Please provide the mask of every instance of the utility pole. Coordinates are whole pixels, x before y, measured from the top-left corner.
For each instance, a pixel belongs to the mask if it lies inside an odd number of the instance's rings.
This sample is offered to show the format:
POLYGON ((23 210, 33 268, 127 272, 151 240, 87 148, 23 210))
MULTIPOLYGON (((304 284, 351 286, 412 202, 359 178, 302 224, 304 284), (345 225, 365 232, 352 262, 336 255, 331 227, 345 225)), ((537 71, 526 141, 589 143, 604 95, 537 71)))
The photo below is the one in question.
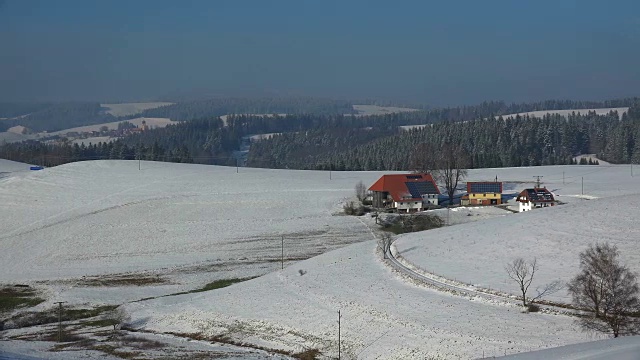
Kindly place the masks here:
POLYGON ((582 186, 581 184, 582 187, 581 194, 584 195, 584 177, 582 177, 581 180, 582 180, 581 182, 582 186))
POLYGON ((563 170, 563 186, 565 183, 565 173, 563 170))
POLYGON ((240 172, 239 171, 239 161, 237 157, 236 159, 236 173, 240 172))
POLYGON ((340 360, 341 356, 341 313, 339 309, 338 311, 338 360, 340 360))
POLYGON ((139 167, 139 171, 141 170, 141 166, 142 148, 142 142, 140 138, 139 144, 138 153, 139 167))
POLYGON ((284 236, 282 236, 281 239, 281 247, 282 251, 281 258, 281 269, 285 268, 284 267, 284 236))
POLYGON ((633 163, 629 164, 632 166, 630 166, 631 170, 631 177, 633 177, 633 163))
POLYGON ((59 301, 61 302, 54 302, 59 305, 58 317, 59 322, 58 331, 58 342, 61 342, 62 340, 62 304, 66 302, 59 301))
POLYGON ((536 188, 540 188, 540 178, 544 177, 542 176, 534 176, 532 177, 536 178, 536 188))

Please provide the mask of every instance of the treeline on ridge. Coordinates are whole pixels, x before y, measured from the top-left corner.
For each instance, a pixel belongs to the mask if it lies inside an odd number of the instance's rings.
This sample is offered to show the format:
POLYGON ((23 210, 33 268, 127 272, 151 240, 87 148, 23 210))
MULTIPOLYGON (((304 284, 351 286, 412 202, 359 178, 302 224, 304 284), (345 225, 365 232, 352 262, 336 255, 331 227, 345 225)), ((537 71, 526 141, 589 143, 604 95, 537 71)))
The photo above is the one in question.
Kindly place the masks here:
POLYGON ((567 117, 556 115, 547 115, 541 118, 527 116, 504 119, 479 119, 461 122, 441 122, 408 131, 399 130, 393 135, 372 140, 370 134, 372 130, 367 128, 353 129, 349 131, 314 131, 283 134, 256 142, 251 146, 247 166, 279 168, 352 170, 406 170, 412 168, 412 156, 423 150, 425 143, 436 149, 446 143, 459 144, 469 155, 471 168, 551 165, 560 164, 570 164, 573 157, 580 154, 596 154, 599 158, 612 163, 640 162, 640 113, 638 103, 619 119, 619 113, 613 112, 605 115, 587 114, 572 114, 567 117))
POLYGON ((72 161, 92 159, 139 159, 165 161, 194 162, 203 164, 236 165, 235 153, 250 135, 270 133, 277 134, 271 138, 252 143, 247 165, 256 167, 351 170, 403 170, 411 168, 411 154, 420 151, 421 144, 453 141, 462 144, 472 159, 471 167, 526 166, 552 164, 567 164, 575 154, 596 153, 600 158, 612 162, 636 161, 638 157, 638 104, 633 105, 620 122, 615 113, 600 116, 593 114, 571 115, 567 118, 555 115, 542 118, 520 117, 513 119, 494 119, 495 114, 530 111, 546 106, 598 107, 603 106, 617 107, 634 103, 632 98, 599 103, 551 101, 527 105, 515 104, 507 105, 503 102, 486 102, 479 105, 370 116, 310 114, 294 114, 283 116, 232 115, 227 117, 226 124, 216 116, 203 117, 127 136, 109 144, 76 145, 65 143, 63 139, 43 145, 35 141, 0 145, 0 157, 13 160, 50 166, 72 161), (408 131, 398 128, 404 125, 427 125, 420 129, 408 131))

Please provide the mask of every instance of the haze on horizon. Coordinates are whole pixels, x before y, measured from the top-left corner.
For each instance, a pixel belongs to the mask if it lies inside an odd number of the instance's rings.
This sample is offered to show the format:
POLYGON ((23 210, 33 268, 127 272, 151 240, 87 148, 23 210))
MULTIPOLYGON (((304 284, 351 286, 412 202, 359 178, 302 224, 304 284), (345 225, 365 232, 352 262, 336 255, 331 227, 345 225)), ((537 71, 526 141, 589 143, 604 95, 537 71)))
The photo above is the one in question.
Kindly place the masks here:
POLYGON ((636 64, 640 56, 640 2, 629 0, 606 2, 589 0, 520 2, 516 1, 463 1, 452 3, 416 1, 268 1, 75 1, 34 1, 0 0, 0 101, 138 101, 158 99, 175 94, 203 93, 224 96, 317 96, 354 99, 373 98, 438 105, 468 104, 497 99, 521 102, 556 98, 567 99, 597 100, 640 95, 640 72, 636 64))

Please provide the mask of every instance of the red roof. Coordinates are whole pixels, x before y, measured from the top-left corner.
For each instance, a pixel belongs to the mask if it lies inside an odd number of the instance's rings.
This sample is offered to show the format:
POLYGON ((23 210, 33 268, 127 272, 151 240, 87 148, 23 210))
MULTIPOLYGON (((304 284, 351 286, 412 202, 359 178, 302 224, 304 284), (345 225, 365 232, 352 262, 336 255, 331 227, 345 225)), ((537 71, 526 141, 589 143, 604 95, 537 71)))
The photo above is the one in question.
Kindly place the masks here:
POLYGON ((530 188, 522 191, 518 196, 516 200, 517 202, 521 202, 526 203, 526 202, 539 203, 551 203, 555 202, 553 194, 545 188, 530 188))
POLYGON ((370 191, 383 192, 388 192, 394 201, 405 201, 423 199, 420 197, 416 197, 415 187, 413 194, 406 183, 420 183, 423 191, 425 188, 428 190, 422 194, 441 194, 433 178, 430 174, 394 174, 392 175, 384 175, 369 188, 370 191))

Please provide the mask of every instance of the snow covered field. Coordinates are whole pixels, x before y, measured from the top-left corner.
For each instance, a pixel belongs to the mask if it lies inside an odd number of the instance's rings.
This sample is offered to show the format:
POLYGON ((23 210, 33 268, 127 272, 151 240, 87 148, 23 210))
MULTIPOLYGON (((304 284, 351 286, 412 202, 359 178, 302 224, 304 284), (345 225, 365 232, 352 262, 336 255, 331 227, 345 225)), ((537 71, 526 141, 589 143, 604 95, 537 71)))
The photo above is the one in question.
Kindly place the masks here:
MULTIPOLYGON (((509 280, 503 266, 517 257, 529 259, 537 258, 540 269, 533 286, 542 285, 555 280, 567 281, 578 272, 578 254, 590 244, 607 241, 620 247, 622 260, 635 271, 640 271, 640 250, 637 242, 640 237, 640 229, 633 214, 638 214, 640 198, 636 187, 640 184, 640 176, 631 177, 630 166, 570 166, 566 167, 540 167, 524 169, 512 172, 523 175, 528 172, 543 175, 542 180, 547 187, 555 193, 557 199, 568 204, 556 207, 496 218, 454 227, 404 235, 394 243, 403 258, 422 269, 452 279, 477 286, 517 293, 517 286, 509 280), (561 168, 565 170, 565 180, 563 185, 561 168), (582 196, 582 181, 584 177, 584 196, 582 196), (585 200, 603 197, 597 200, 585 200)), ((556 301, 570 302, 565 290, 548 297, 556 301)), ((507 181, 505 176, 497 176, 507 181)), ((477 172, 471 171, 471 177, 477 172)))
MULTIPOLYGON (((517 306, 455 296, 427 288, 390 269, 376 252, 372 218, 340 216, 342 202, 354 195, 354 186, 360 180, 370 186, 382 172, 333 172, 330 180, 327 172, 239 168, 147 162, 127 161, 95 161, 75 163, 30 173, 19 163, 0 161, 0 204, 0 283, 28 283, 45 289, 47 300, 41 307, 50 306, 53 301, 67 301, 71 304, 116 304, 193 289, 217 279, 267 275, 213 291, 171 296, 127 304, 132 326, 145 331, 221 335, 237 341, 275 349, 293 350, 319 349, 324 356, 337 356, 337 310, 342 311, 342 354, 344 358, 373 359, 453 359, 503 355, 594 340, 602 336, 579 331, 570 316, 542 314, 522 314, 517 306), (117 282, 127 277, 151 280, 145 286, 122 285, 117 282), (281 239, 285 237, 285 269, 280 271, 281 239)), ((588 243, 605 238, 622 248, 624 260, 637 271, 640 252, 633 242, 640 235, 632 214, 638 214, 638 177, 632 177, 630 166, 572 166, 471 170, 468 181, 504 180, 507 199, 533 184, 535 175, 566 204, 516 215, 496 208, 470 208, 449 210, 449 223, 459 225, 401 236, 395 243, 403 258, 427 270, 468 283, 512 290, 505 282, 503 265, 514 256, 537 256, 541 266, 539 281, 571 277, 577 268, 577 254, 588 243)), ((444 217, 448 210, 437 210, 444 217)))
POLYGON ((640 337, 636 336, 610 339, 591 342, 583 344, 569 345, 555 348, 508 356, 503 358, 503 360, 537 360, 552 359, 575 360, 636 360, 640 358, 640 337))
MULTIPOLYGON (((0 180, 0 271, 0 282, 19 283, 42 280, 66 280, 105 274, 142 273, 146 276, 169 275, 178 276, 155 287, 157 292, 136 288, 126 292, 124 300, 175 292, 175 283, 189 282, 185 286, 192 289, 218 278, 256 276, 278 268, 281 255, 281 238, 285 239, 285 262, 307 258, 347 244, 370 239, 365 227, 357 218, 338 215, 343 199, 353 196, 355 182, 373 183, 380 173, 333 173, 331 181, 328 172, 286 171, 242 168, 236 173, 237 168, 148 162, 142 162, 140 172, 137 161, 92 161, 69 164, 36 172, 20 173, 0 180)), ((80 290, 72 282, 64 287, 70 296, 97 298, 109 303, 103 287, 80 290)))

